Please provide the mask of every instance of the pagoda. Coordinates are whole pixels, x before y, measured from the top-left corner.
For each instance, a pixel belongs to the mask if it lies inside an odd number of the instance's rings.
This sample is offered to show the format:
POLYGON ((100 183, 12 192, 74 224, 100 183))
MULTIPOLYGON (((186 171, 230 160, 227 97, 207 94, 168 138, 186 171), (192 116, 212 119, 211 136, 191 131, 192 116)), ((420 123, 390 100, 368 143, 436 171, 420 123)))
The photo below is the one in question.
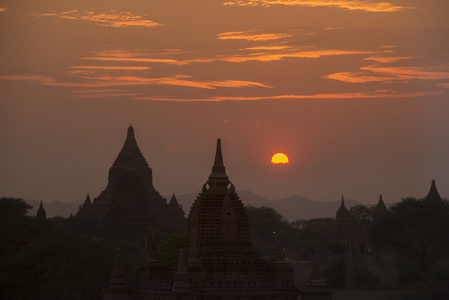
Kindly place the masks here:
POLYGON ((40 205, 37 211, 36 218, 41 221, 45 221, 47 219, 46 216, 46 212, 43 206, 42 200, 41 199, 40 205))
POLYGON ((249 238, 249 223, 245 208, 228 177, 225 170, 221 148, 221 142, 218 138, 214 163, 211 174, 191 207, 188 219, 187 240, 184 247, 180 252, 177 270, 169 283, 152 271, 158 264, 154 261, 155 256, 150 254, 149 263, 143 268, 141 286, 137 288, 137 299, 200 299, 204 300, 227 299, 231 300, 256 299, 264 300, 273 299, 292 300, 298 298, 299 292, 295 287, 293 277, 293 269, 288 265, 280 237, 275 263, 271 267, 263 260, 259 258, 249 238))
POLYGON ((432 180, 431 185, 431 187, 426 197, 425 198, 426 201, 434 202, 435 203, 442 204, 443 202, 443 201, 436 187, 436 183, 435 180, 432 180))
POLYGON ((89 194, 77 213, 78 216, 97 216, 101 219, 95 233, 112 237, 140 238, 152 228, 156 228, 164 232, 170 232, 182 228, 185 223, 184 211, 173 197, 170 203, 157 192, 153 185, 152 171, 140 150, 135 138, 133 126, 129 126, 123 147, 109 170, 109 174, 107 187, 91 202, 89 194))
POLYGON ((359 224, 357 224, 349 212, 345 205, 344 197, 342 195, 341 204, 337 211, 335 221, 331 225, 329 229, 328 236, 329 240, 339 240, 346 244, 346 246, 350 249, 350 253, 363 255, 371 252, 368 240, 368 233, 364 227, 359 224))

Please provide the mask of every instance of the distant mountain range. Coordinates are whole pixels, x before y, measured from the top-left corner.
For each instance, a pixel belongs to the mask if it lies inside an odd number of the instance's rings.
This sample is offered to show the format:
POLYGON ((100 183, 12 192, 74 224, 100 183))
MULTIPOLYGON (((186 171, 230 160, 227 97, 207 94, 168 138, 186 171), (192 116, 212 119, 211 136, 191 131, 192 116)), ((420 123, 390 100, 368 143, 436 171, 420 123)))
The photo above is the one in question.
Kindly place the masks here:
MULTIPOLYGON (((332 201, 315 201, 296 195, 283 199, 272 201, 259 196, 249 191, 244 190, 239 192, 238 193, 240 198, 245 205, 250 205, 258 208, 264 206, 273 208, 283 216, 286 220, 293 221, 299 219, 326 218, 330 217, 334 218, 337 211, 341 204, 341 199, 332 201)), ((198 192, 176 196, 177 200, 183 207, 187 216, 191 206, 199 193, 199 192, 198 192)), ((345 204, 348 209, 353 206, 360 203, 349 199, 345 199, 345 204)))
MULTIPOLYGON (((245 205, 251 205, 258 208, 264 206, 273 208, 288 220, 293 221, 297 219, 305 219, 335 217, 336 212, 341 203, 340 199, 332 201, 315 201, 296 195, 283 199, 272 201, 259 196, 249 191, 243 190, 238 193, 241 199, 245 205)), ((43 203, 48 217, 58 216, 67 217, 71 214, 75 215, 81 202, 72 202, 68 203, 58 202, 43 203)), ((199 193, 198 191, 190 194, 176 195, 177 200, 182 205, 187 216, 193 203, 199 193)), ((35 215, 39 206, 40 202, 33 200, 26 201, 33 206, 32 215, 35 215)), ((349 208, 360 203, 349 199, 345 199, 346 208, 349 208)), ((169 200, 172 196, 165 196, 169 200)))

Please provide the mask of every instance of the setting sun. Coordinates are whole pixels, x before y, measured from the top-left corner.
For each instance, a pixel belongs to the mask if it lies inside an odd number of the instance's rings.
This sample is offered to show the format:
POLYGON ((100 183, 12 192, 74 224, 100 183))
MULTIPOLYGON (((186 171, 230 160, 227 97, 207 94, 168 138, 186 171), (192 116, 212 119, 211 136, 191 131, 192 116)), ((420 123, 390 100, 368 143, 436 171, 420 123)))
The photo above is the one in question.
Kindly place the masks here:
POLYGON ((289 163, 289 161, 288 156, 283 153, 277 153, 272 156, 271 161, 272 164, 285 164, 289 163))

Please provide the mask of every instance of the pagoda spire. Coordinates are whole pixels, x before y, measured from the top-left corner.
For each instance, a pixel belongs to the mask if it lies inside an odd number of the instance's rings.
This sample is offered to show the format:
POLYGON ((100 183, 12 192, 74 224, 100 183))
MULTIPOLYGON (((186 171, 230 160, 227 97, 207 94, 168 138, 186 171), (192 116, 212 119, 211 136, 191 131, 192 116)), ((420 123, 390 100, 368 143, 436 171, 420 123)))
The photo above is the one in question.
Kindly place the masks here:
POLYGON ((432 180, 431 186, 430 190, 425 199, 426 200, 442 202, 442 199, 438 191, 437 190, 435 180, 432 180))
POLYGON ((376 205, 376 210, 380 212, 386 212, 387 210, 386 206, 383 200, 382 194, 380 194, 379 200, 377 206, 376 205))
POLYGON ((41 199, 40 205, 37 211, 36 218, 39 220, 46 220, 46 212, 43 206, 42 200, 41 199))
POLYGON ((191 292, 188 274, 186 268, 183 250, 181 247, 178 262, 178 267, 175 276, 172 288, 172 291, 176 294, 188 294, 191 292))
POLYGON ((117 167, 119 166, 124 167, 128 165, 131 160, 134 164, 139 167, 148 167, 148 164, 142 154, 138 146, 135 136, 133 127, 129 126, 127 131, 127 135, 123 146, 113 165, 117 167))
POLYGON ((342 195, 341 201, 341 205, 338 209, 336 215, 336 222, 343 223, 350 223, 352 222, 352 218, 347 208, 345 207, 344 196, 342 195))
POLYGON ((301 299, 308 300, 331 300, 333 292, 327 289, 326 286, 325 281, 321 274, 320 269, 318 251, 316 248, 315 251, 312 263, 312 269, 305 290, 303 290, 301 299))
POLYGON ((89 209, 92 204, 89 193, 88 192, 85 200, 82 206, 82 209, 89 209))
POLYGON ((216 154, 215 152, 214 164, 212 168, 212 171, 209 177, 208 183, 211 187, 215 185, 218 187, 219 186, 227 186, 230 182, 228 177, 226 173, 223 161, 223 157, 221 147, 221 140, 219 137, 217 140, 216 154))
POLYGON ((312 266, 312 268, 307 285, 307 287, 312 288, 325 288, 325 281, 322 276, 320 270, 319 261, 318 250, 315 248, 312 266))
POLYGON ((223 176, 227 177, 226 172, 225 174, 225 169, 223 161, 223 157, 221 147, 221 139, 219 138, 218 137, 217 142, 216 151, 214 160, 214 164, 212 168, 212 172, 210 176, 211 177, 215 176, 216 177, 223 177, 223 176))
POLYGON ((103 289, 103 299, 106 300, 130 299, 129 296, 129 289, 126 284, 125 280, 125 276, 122 267, 121 256, 119 247, 118 249, 117 247, 113 270, 111 275, 111 279, 107 288, 103 289))
POLYGON ((221 140, 219 137, 217 140, 217 145, 215 157, 214 163, 214 167, 217 168, 224 168, 223 158, 222 154, 221 145, 221 140))
POLYGON ((173 194, 169 203, 171 205, 175 205, 173 206, 179 207, 179 204, 176 197, 174 191, 173 194))

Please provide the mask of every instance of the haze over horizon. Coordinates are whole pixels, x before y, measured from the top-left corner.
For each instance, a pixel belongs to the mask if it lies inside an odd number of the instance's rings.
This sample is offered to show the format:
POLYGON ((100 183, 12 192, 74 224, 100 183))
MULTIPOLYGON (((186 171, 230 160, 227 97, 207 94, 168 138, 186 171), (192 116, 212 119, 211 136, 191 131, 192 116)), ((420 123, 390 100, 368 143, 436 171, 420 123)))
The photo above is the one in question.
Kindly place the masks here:
POLYGON ((0 195, 34 200, 71 202, 84 200, 88 191, 93 199, 106 187, 108 171, 122 147, 128 126, 132 123, 140 149, 153 171, 154 186, 162 195, 185 194, 200 190, 210 173, 217 138, 221 138, 226 172, 238 190, 248 190, 269 200, 285 198, 296 194, 317 201, 338 200, 340 196, 367 204, 374 204, 382 193, 385 202, 396 202, 405 197, 425 197, 434 178, 442 198, 449 198, 449 18, 449 0, 317 1, 220 0, 126 1, 14 1, 2 0, 0 4, 0 31, 2 43, 0 56, 0 195), (287 153, 290 163, 285 165, 271 165, 270 158, 276 152, 287 153))

